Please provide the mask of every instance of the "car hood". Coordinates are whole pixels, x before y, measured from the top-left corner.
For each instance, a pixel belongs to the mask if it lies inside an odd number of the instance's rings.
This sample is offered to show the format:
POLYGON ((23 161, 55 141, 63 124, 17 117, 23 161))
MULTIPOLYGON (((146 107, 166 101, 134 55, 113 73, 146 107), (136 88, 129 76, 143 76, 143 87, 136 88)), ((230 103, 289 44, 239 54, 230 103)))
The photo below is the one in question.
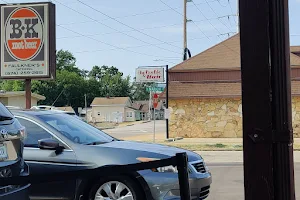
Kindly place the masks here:
POLYGON ((145 152, 149 157, 154 156, 158 156, 160 159, 165 158, 171 157, 176 155, 176 153, 183 153, 183 152, 187 153, 189 162, 194 161, 201 159, 201 156, 193 152, 182 149, 169 146, 151 143, 133 142, 131 141, 114 141, 116 142, 112 142, 100 145, 101 147, 105 147, 119 149, 120 153, 125 152, 127 152, 123 150, 128 150, 132 151, 141 152, 141 153, 143 157, 145 152))

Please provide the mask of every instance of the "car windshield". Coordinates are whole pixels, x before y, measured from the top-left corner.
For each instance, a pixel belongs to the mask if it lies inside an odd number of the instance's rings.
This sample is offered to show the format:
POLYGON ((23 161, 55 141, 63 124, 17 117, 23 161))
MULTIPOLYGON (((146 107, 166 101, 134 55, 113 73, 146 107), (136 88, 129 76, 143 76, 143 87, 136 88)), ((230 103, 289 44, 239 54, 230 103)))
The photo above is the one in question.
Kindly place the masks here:
POLYGON ((61 113, 57 114, 45 115, 39 115, 38 117, 66 137, 76 143, 83 144, 98 144, 110 142, 114 140, 115 139, 105 133, 81 120, 67 114, 61 113))

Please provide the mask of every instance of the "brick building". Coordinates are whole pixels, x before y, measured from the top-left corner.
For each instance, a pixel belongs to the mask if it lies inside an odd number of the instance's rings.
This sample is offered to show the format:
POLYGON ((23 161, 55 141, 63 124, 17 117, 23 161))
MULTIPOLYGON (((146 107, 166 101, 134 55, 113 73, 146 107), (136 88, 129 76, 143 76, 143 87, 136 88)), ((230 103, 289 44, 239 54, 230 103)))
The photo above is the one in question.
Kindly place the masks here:
MULTIPOLYGON (((242 116, 241 93, 240 47, 240 42, 239 33, 230 38, 179 64, 170 69, 168 74, 169 78, 169 106, 171 113, 170 124, 170 137, 242 137, 242 116)), ((292 46, 290 55, 291 63, 292 92, 293 124, 295 137, 300 137, 300 46, 292 46)), ((161 98, 165 98, 165 93, 162 93, 161 98)))

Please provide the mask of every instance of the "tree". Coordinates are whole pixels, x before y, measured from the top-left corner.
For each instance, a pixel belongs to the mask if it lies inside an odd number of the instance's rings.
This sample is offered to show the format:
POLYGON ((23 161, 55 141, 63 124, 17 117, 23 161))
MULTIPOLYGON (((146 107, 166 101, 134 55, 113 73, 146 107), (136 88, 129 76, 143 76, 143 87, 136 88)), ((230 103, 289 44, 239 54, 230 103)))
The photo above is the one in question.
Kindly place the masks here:
POLYGON ((60 50, 59 50, 56 55, 56 68, 58 71, 63 70, 65 70, 70 72, 74 72, 80 75, 82 75, 82 71, 77 67, 76 66, 76 59, 73 54, 68 51, 60 50))
POLYGON ((74 108, 83 107, 84 105, 84 95, 86 92, 86 90, 84 78, 79 75, 75 72, 70 72, 66 70, 61 70, 57 72, 57 77, 55 81, 37 81, 33 82, 32 86, 32 90, 42 95, 46 96, 46 100, 40 103, 44 104, 51 105, 55 102, 54 106, 66 106, 68 105, 74 108))
MULTIPOLYGON (((132 99, 135 101, 144 100, 148 100, 149 98, 150 92, 148 92, 146 88, 149 87, 153 87, 157 84, 153 83, 138 83, 134 82, 132 85, 132 99)), ((135 81, 135 78, 134 79, 135 81)))
POLYGON ((86 70, 81 70, 76 67, 76 60, 72 53, 68 51, 61 50, 57 52, 57 73, 56 80, 46 81, 32 81, 32 91, 45 96, 47 99, 39 103, 44 104, 58 106, 72 106, 75 110, 79 107, 85 106, 84 95, 87 94, 87 101, 88 105, 92 102, 95 97, 116 96, 114 97, 127 96, 131 97, 131 91, 130 76, 123 77, 123 73, 113 66, 109 67, 104 65, 100 67, 95 65, 90 72, 86 70))
POLYGON ((92 70, 90 71, 88 75, 90 78, 94 78, 98 80, 101 80, 103 76, 108 75, 112 77, 113 76, 118 75, 116 74, 121 74, 123 77, 123 73, 121 72, 119 72, 118 68, 114 67, 115 66, 109 67, 105 65, 104 65, 100 67, 98 66, 93 66, 92 70))
POLYGON ((1 82, 1 89, 7 91, 24 91, 24 87, 25 87, 24 81, 16 80, 5 80, 1 82))

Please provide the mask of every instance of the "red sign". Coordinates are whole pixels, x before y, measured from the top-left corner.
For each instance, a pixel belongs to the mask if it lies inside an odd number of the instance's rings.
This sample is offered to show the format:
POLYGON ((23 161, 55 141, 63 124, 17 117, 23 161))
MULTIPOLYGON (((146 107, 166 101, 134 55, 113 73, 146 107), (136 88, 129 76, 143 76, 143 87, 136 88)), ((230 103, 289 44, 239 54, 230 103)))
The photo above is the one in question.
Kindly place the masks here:
POLYGON ((158 94, 155 93, 153 96, 153 107, 156 108, 157 108, 158 104, 158 94))

